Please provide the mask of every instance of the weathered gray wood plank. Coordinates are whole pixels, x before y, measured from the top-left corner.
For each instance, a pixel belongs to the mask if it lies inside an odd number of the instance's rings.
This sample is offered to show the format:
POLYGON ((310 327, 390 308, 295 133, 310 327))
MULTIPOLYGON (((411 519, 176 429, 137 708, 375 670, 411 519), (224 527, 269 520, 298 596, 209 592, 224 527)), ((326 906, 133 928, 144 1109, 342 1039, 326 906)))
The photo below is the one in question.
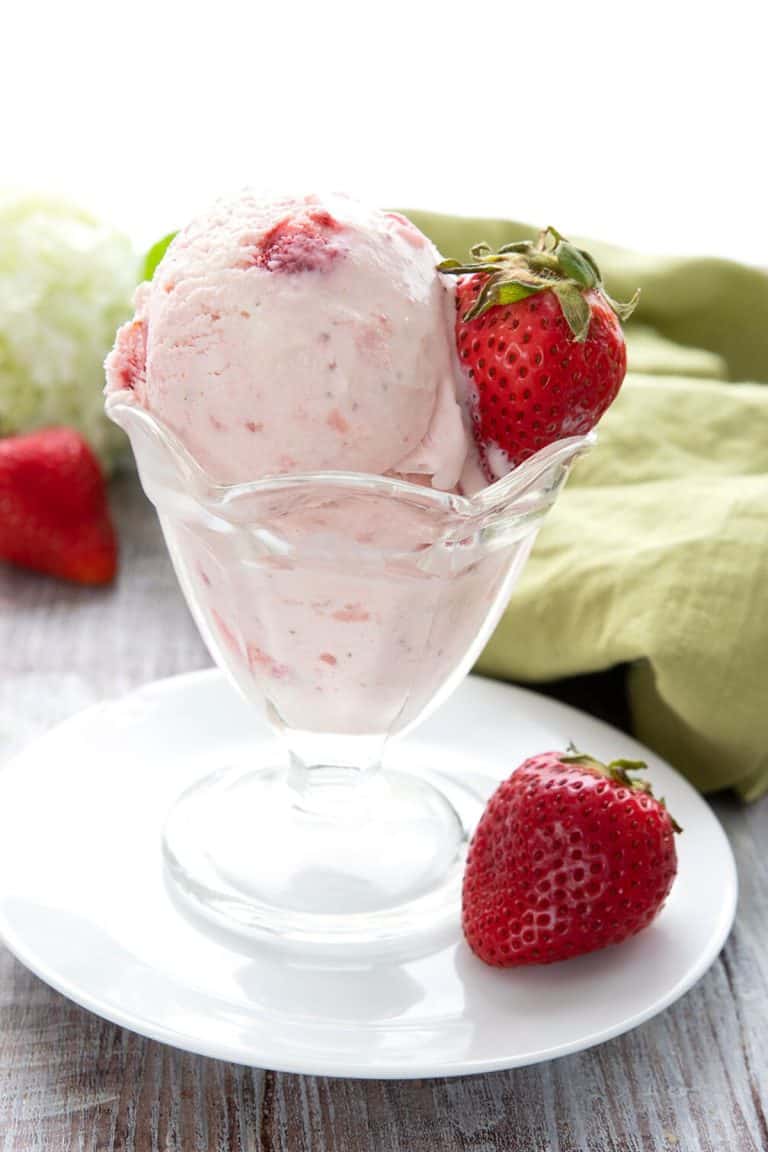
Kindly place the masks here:
MULTIPOLYGON (((736 849, 742 887, 738 922, 723 956, 684 1001, 633 1033, 586 1053, 530 1069, 451 1081, 359 1082, 277 1075, 194 1057, 145 1040, 97 1019, 48 989, 0 947, 0 1152, 252 1152, 282 1149, 299 1152, 647 1152, 767 1152, 768 1139, 768 802, 748 810, 726 797, 714 803, 736 849)), ((154 520, 131 477, 123 477, 112 489, 123 549, 122 575, 116 590, 104 593, 75 589, 0 567, 0 757, 87 702, 121 693, 147 680, 209 663, 175 585, 154 520)))

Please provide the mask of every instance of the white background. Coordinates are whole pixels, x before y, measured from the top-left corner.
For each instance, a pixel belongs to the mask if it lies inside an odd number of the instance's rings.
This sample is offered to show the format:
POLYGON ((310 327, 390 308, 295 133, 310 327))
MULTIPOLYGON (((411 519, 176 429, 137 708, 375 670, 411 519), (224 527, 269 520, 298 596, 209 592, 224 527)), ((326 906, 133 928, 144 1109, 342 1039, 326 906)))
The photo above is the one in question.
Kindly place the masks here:
POLYGON ((510 216, 655 250, 715 253, 768 263, 764 168, 766 56, 758 3, 601 3, 536 0, 359 3, 215 0, 175 2, 6 2, 2 7, 0 184, 72 194, 125 228, 143 245, 179 224, 216 194, 242 186, 343 188, 382 204, 510 216))

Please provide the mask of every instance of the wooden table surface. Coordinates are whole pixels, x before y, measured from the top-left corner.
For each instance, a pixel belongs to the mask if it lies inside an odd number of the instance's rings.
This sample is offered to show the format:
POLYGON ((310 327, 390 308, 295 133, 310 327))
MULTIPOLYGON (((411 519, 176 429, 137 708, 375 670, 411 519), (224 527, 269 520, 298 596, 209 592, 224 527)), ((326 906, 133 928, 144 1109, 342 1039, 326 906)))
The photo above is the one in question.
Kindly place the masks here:
MULTIPOLYGON (((108 1024, 64 999, 29 973, 0 945, 0 1152, 95 1152, 99 1150, 205 1152, 284 1149, 294 1152, 454 1152, 767 1152, 768 1141, 768 802, 746 809, 727 796, 713 802, 735 849, 742 889, 737 923, 723 954, 693 991, 661 1016, 629 1034, 584 1053, 528 1069, 453 1080, 372 1082, 303 1077, 240 1067, 182 1053, 108 1024)), ((5 756, 51 724, 96 700, 121 694, 146 681, 210 663, 176 587, 153 514, 130 475, 113 484, 113 501, 122 541, 122 573, 117 587, 108 591, 77 589, 0 566, 0 755, 5 756)))

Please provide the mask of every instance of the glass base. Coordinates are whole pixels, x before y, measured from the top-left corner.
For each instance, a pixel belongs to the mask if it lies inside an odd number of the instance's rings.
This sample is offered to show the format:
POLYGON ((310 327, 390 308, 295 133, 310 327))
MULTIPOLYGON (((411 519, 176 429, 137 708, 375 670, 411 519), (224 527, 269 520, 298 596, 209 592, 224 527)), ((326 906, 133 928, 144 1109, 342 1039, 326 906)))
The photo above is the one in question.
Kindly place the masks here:
POLYGON ((206 777, 181 794, 168 815, 163 836, 163 852, 174 893, 221 927, 279 940, 316 945, 384 942, 458 923, 462 874, 468 837, 479 814, 478 797, 451 780, 446 787, 409 771, 317 767, 297 769, 268 767, 261 769, 228 768, 206 777))

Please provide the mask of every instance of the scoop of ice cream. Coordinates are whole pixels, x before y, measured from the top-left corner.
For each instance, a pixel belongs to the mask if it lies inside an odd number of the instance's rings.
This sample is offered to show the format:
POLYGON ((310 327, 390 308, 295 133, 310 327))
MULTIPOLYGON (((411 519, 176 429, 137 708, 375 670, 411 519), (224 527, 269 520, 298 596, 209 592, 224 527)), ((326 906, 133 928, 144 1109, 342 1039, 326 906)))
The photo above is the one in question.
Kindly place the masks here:
POLYGON ((452 489, 459 481, 469 444, 457 398, 447 309, 451 290, 435 270, 440 257, 425 236, 402 215, 368 208, 343 195, 265 201, 250 193, 219 203, 175 237, 151 281, 139 286, 134 320, 121 328, 107 363, 108 390, 133 389, 137 401, 173 430, 201 465, 219 482, 236 483, 274 474, 328 469, 422 477, 439 488, 452 489))

